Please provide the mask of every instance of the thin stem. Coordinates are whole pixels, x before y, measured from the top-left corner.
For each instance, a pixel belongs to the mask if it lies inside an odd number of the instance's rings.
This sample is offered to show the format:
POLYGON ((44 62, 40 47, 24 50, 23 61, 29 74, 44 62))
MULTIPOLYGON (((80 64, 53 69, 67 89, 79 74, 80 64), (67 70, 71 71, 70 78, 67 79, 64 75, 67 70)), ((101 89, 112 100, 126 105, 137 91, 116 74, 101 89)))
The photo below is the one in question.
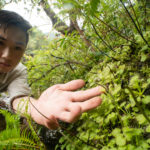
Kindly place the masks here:
POLYGON ((136 14, 132 4, 131 0, 129 0, 131 7, 135 17, 137 23, 140 31, 142 34, 142 30, 141 30, 139 22, 136 14))
POLYGON ((120 31, 118 31, 113 27, 109 25, 102 20, 96 16, 94 16, 97 20, 98 18, 98 20, 109 28, 116 33, 121 37, 124 39, 133 43, 134 43, 136 42, 129 40, 131 39, 127 39, 129 38, 125 36, 120 33, 120 31))
MULTIPOLYGON (((45 74, 47 75, 48 74, 55 69, 59 67, 65 65, 63 66, 70 64, 74 64, 79 65, 90 68, 88 65, 75 61, 64 60, 67 62, 61 64, 57 64, 54 66, 52 66, 50 70, 49 70, 44 74, 42 74, 39 78, 35 78, 34 82, 30 83, 29 86, 33 85, 32 84, 45 77, 45 74)), ((62 59, 64 58, 59 57, 55 57, 55 58, 62 59)), ((47 65, 46 63, 45 65, 47 65)), ((53 56, 54 58, 54 55, 53 56)))
POLYGON ((111 45, 108 44, 99 34, 94 25, 90 19, 89 17, 84 14, 83 15, 86 19, 87 17, 94 30, 96 34, 102 41, 108 48, 115 52, 113 48, 112 49, 111 45))
POLYGON ((104 52, 97 46, 91 41, 91 42, 99 51, 99 53, 100 51, 102 55, 103 53, 103 55, 108 57, 116 61, 118 61, 118 60, 110 56, 106 53, 104 52))
POLYGON ((148 122, 150 123, 150 119, 149 118, 143 109, 140 104, 137 100, 132 90, 128 87, 126 87, 129 91, 137 105, 140 111, 148 122))
POLYGON ((145 17, 144 20, 145 24, 144 25, 145 32, 147 29, 147 10, 146 5, 146 0, 145 1, 143 0, 142 0, 143 4, 145 17))
POLYGON ((136 29, 142 38, 144 42, 149 46, 147 47, 150 47, 148 43, 141 32, 140 31, 134 20, 128 10, 124 4, 122 0, 119 1, 122 3, 122 4, 127 13, 132 21, 136 29))
POLYGON ((61 59, 71 64, 76 64, 88 67, 88 65, 86 64, 81 63, 83 62, 79 62, 72 60, 65 60, 65 58, 56 56, 52 54, 50 54, 51 56, 57 58, 57 59, 61 59))
POLYGON ((112 49, 111 45, 108 44, 100 35, 96 29, 94 25, 91 21, 90 19, 90 22, 96 34, 102 41, 108 48, 115 52, 113 48, 112 49))
POLYGON ((119 119, 122 127, 123 127, 123 125, 121 117, 119 113, 119 111, 118 107, 119 107, 117 102, 115 100, 114 96, 109 92, 108 94, 110 95, 112 99, 112 103, 115 105, 115 109, 117 113, 119 119))

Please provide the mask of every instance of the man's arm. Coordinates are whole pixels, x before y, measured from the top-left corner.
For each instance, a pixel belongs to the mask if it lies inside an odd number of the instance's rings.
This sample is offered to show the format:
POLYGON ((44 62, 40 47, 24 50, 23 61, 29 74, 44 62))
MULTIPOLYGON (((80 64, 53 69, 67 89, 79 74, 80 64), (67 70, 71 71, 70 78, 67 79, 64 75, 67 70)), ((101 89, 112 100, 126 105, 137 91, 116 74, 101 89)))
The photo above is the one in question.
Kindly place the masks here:
MULTIPOLYGON (((104 91, 102 87, 97 87, 83 91, 74 91, 84 86, 84 84, 85 84, 83 80, 74 80, 65 84, 61 84, 55 85, 49 88, 42 93, 38 100, 36 100, 32 98, 24 97, 25 98, 23 99, 29 100, 28 106, 28 110, 27 111, 30 116, 31 114, 32 119, 39 124, 46 126, 46 127, 51 129, 55 129, 60 126, 59 125, 57 120, 62 120, 62 121, 70 123, 76 121, 83 112, 93 109, 100 105, 102 100, 101 99, 99 95, 103 93, 104 91)), ((12 105, 15 110, 17 110, 17 108, 21 106, 22 108, 21 110, 23 114, 24 113, 26 109, 26 105, 24 101, 21 101, 22 98, 18 98, 13 101, 12 105)))

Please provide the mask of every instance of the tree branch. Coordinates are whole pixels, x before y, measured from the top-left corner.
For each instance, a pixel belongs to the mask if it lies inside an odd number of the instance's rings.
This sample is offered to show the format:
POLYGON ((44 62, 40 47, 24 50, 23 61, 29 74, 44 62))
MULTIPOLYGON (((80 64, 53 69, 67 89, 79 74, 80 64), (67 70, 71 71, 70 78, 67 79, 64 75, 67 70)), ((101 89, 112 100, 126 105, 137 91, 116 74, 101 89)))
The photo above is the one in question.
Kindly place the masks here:
POLYGON ((50 19, 54 28, 59 32, 63 34, 63 36, 66 32, 67 30, 67 33, 71 33, 75 30, 74 25, 73 27, 71 22, 70 25, 71 26, 67 26, 65 22, 62 21, 52 9, 47 1, 48 0, 41 0, 39 3, 39 4, 43 9, 47 15, 50 19))
POLYGON ((85 35, 83 30, 79 29, 81 28, 79 27, 75 17, 72 16, 72 14, 70 14, 70 18, 71 22, 75 28, 78 32, 81 37, 85 43, 86 46, 91 49, 91 51, 95 52, 95 50, 92 46, 91 41, 87 39, 85 35))

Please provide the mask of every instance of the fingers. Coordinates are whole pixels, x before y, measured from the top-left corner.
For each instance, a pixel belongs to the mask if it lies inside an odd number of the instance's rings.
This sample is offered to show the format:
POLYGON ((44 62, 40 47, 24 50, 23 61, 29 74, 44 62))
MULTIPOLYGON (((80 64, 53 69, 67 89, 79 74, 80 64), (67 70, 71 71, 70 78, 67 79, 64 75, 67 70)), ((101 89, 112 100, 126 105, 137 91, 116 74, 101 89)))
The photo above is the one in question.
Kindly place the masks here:
POLYGON ((45 126, 50 129, 56 130, 59 126, 59 125, 56 118, 52 115, 51 116, 47 121, 46 120, 45 126))
POLYGON ((74 122, 80 117, 81 113, 81 107, 77 104, 71 103, 73 104, 70 104, 67 108, 67 109, 62 112, 61 111, 61 115, 60 113, 58 120, 59 119, 65 122, 72 123, 74 122))
POLYGON ((81 110, 82 113, 95 108, 101 104, 102 100, 100 97, 96 97, 92 98, 86 101, 82 102, 78 102, 79 106, 80 104, 81 110))
POLYGON ((90 89, 89 89, 85 91, 81 91, 73 92, 72 95, 73 99, 75 102, 84 101, 88 99, 92 98, 101 94, 104 93, 103 88, 104 87, 99 87, 101 86, 97 87, 94 88, 90 89))
POLYGON ((85 82, 83 80, 79 79, 78 80, 74 80, 69 82, 65 84, 60 85, 59 89, 62 90, 69 91, 73 91, 83 87, 85 84, 85 82))
POLYGON ((76 121, 80 116, 82 113, 92 109, 95 108, 101 104, 102 100, 100 97, 96 97, 92 98, 88 100, 83 102, 79 102, 73 103, 73 102, 69 104, 69 106, 65 109, 67 110, 62 111, 60 115, 59 113, 58 119, 59 119, 65 122, 72 123, 76 121))

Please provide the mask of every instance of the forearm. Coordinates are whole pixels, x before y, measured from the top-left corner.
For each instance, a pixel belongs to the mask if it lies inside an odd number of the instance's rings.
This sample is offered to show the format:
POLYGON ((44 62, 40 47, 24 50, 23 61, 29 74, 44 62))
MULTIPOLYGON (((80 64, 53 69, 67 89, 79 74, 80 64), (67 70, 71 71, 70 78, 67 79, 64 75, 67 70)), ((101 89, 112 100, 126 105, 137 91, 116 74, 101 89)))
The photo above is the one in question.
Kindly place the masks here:
POLYGON ((19 113, 23 116, 29 115, 35 122, 36 120, 36 118, 35 117, 40 114, 35 114, 38 113, 35 109, 32 105, 32 104, 36 105, 37 101, 37 100, 31 97, 24 96, 26 97, 22 97, 14 99, 12 103, 13 111, 14 109, 15 113, 19 113))
MULTIPOLYGON (((17 98, 13 100, 12 105, 13 108, 16 113, 21 113, 21 115, 26 117, 28 114, 36 123, 46 126, 45 123, 45 119, 47 118, 43 117, 42 111, 41 113, 40 110, 40 104, 39 106, 38 100, 35 99, 31 97, 19 97, 21 98, 17 98)), ((55 129, 54 127, 53 129, 55 129)))
POLYGON ((28 96, 24 97, 15 98, 12 103, 13 110, 17 113, 18 112, 22 114, 26 114, 25 113, 29 115, 31 114, 31 106, 29 102, 31 99, 32 101, 36 100, 30 97, 26 97, 28 96))

